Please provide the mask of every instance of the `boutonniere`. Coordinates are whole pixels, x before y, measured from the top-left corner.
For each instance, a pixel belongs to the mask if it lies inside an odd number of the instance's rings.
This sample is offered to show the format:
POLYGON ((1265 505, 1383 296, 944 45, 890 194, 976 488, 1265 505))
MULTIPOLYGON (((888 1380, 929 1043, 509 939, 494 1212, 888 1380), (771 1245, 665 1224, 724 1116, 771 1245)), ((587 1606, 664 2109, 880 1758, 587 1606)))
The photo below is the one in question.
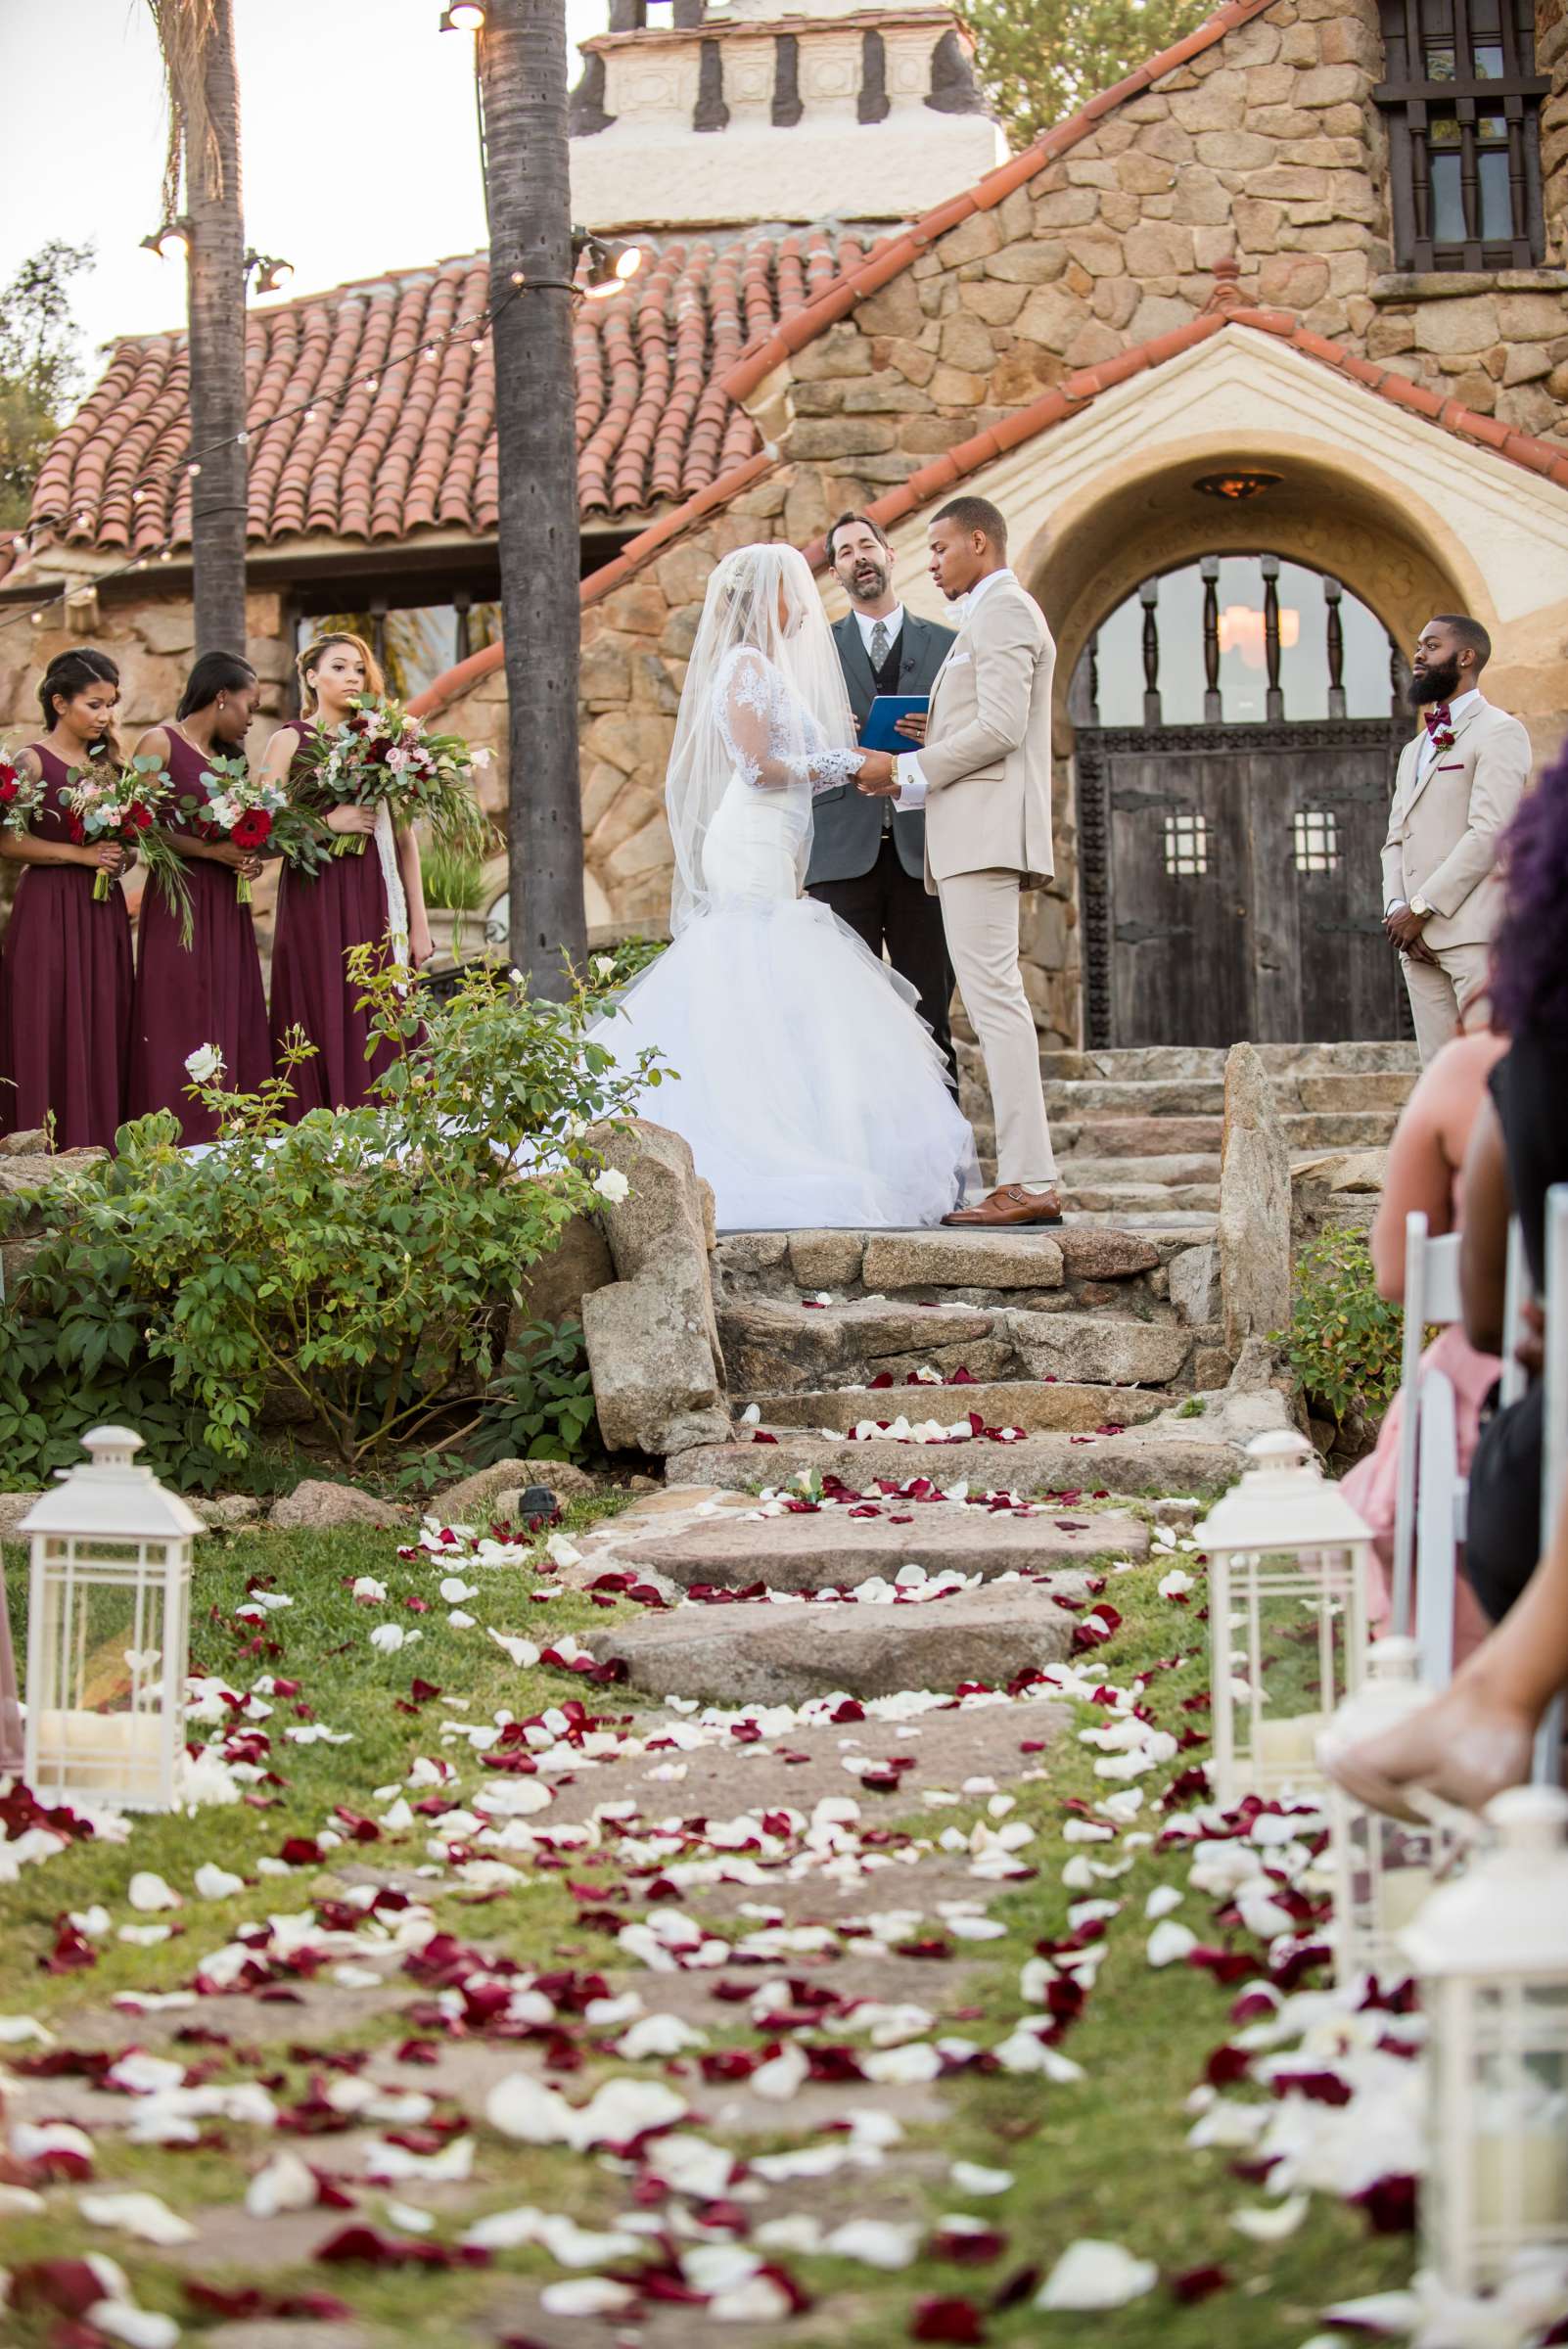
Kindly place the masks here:
POLYGON ((1429 739, 1437 751, 1442 752, 1453 747, 1455 740, 1455 734, 1452 725, 1443 725, 1429 731, 1429 739))

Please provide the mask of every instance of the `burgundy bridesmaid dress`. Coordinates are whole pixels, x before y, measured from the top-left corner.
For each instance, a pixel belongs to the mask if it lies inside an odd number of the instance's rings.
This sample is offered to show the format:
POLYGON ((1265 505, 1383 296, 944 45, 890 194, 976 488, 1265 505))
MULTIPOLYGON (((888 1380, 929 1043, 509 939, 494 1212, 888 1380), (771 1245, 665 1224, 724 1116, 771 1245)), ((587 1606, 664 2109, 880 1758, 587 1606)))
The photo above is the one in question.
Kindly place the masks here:
MULTIPOLYGON (((191 859, 183 866, 191 906, 192 944, 181 945, 181 917, 157 884, 150 883, 142 896, 128 1113, 135 1118, 164 1108, 179 1117, 183 1143, 213 1141, 219 1129, 216 1118, 189 1096, 185 1059, 206 1043, 221 1051, 227 1089, 255 1092, 273 1073, 264 993, 251 908, 237 898, 237 875, 229 866, 208 859, 191 859)), ((204 756, 170 727, 168 764, 177 792, 201 802, 208 796, 204 756)), ((179 826, 199 836, 223 837, 199 818, 179 826)))
MULTIPOLYGON (((0 1134, 41 1128, 53 1114, 55 1147, 111 1146, 124 1116, 134 988, 130 921, 124 894, 116 882, 103 901, 94 901, 94 872, 83 865, 26 865, 22 872, 4 944, 5 984, 0 1011, 0 1134)), ((29 825, 34 837, 62 841, 69 838, 66 794, 72 786, 72 770, 43 744, 33 744, 45 782, 44 800, 29 825)))
MULTIPOLYGON (((367 1059, 370 1020, 355 1007, 359 990, 347 977, 345 956, 357 944, 384 944, 389 927, 387 895, 375 843, 366 837, 363 853, 331 857, 312 878, 286 867, 280 884, 272 970, 271 1035, 274 1054, 281 1074, 284 1043, 290 1030, 299 1027, 318 1049, 291 1073, 295 1099, 288 1113, 294 1123, 313 1108, 352 1108, 368 1100, 373 1082, 395 1055, 383 1044, 367 1059)), ((316 731, 308 720, 294 720, 292 726, 301 744, 316 731)), ((298 759, 292 776, 297 788, 301 779, 298 759)))

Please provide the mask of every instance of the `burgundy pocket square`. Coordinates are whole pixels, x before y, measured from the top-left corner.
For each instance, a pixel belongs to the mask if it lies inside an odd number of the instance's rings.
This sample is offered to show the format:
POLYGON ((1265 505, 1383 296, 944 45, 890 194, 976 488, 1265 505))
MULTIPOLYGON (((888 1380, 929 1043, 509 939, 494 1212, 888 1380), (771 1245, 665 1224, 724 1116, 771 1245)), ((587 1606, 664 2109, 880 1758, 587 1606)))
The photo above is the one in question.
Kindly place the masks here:
POLYGON ((1463 762, 1454 761, 1443 763, 1439 765, 1435 771, 1463 771, 1463 762))

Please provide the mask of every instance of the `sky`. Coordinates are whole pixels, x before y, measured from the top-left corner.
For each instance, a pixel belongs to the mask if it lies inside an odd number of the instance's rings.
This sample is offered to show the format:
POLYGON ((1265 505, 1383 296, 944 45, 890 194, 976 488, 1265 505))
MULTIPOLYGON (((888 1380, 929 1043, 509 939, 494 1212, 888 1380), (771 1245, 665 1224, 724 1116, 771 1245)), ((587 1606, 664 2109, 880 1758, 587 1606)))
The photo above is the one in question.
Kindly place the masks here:
MULTIPOLYGON (((234 0, 241 86, 244 195, 248 244, 295 264, 284 298, 482 248, 487 239, 476 134, 472 36, 439 31, 440 0, 234 0)), ((140 250, 139 240, 158 226, 165 126, 158 44, 146 0, 0 0, 0 89, 5 90, 10 161, 0 217, 0 284, 50 237, 96 246, 96 261, 75 280, 74 304, 90 378, 95 347, 122 333, 154 332, 183 323, 184 272, 180 247, 165 260, 140 250)), ((567 0, 569 31, 578 39, 604 26, 606 0, 567 0)))

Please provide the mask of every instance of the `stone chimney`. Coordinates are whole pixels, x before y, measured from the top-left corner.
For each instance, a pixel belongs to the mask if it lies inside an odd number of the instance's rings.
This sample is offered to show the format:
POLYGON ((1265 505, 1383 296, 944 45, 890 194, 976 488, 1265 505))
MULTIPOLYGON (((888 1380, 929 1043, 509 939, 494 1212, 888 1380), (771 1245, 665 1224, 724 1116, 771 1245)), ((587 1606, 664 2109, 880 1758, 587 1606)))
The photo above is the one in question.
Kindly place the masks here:
POLYGON ((613 0, 611 29, 582 43, 585 67, 572 102, 572 180, 574 218, 600 230, 848 218, 899 220, 920 213, 968 187, 1008 153, 1001 127, 989 115, 974 75, 972 38, 948 5, 865 6, 858 0, 613 0))

